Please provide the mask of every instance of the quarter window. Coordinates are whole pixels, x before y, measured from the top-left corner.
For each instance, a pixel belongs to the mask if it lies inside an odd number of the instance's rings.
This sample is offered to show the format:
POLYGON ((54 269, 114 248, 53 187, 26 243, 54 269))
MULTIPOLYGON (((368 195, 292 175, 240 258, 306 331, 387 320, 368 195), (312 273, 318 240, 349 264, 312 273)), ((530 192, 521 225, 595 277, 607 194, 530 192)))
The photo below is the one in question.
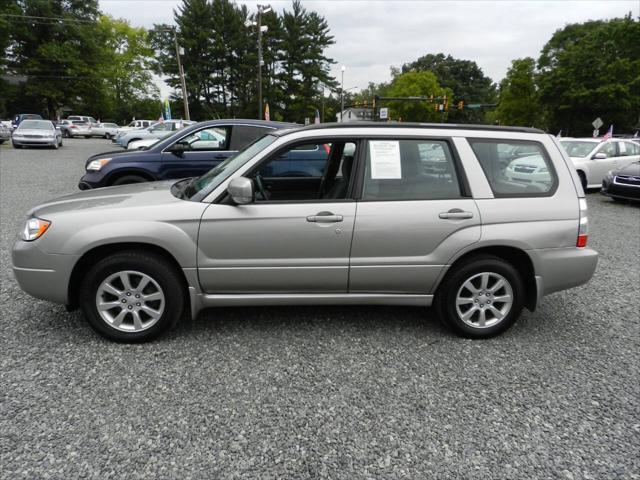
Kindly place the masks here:
POLYGON ((480 163, 493 192, 496 197, 541 196, 549 195, 555 188, 557 181, 555 171, 542 145, 537 142, 470 139, 469 142, 477 158, 480 163))
POLYGON ((226 148, 228 133, 228 129, 223 127, 209 127, 195 132, 180 140, 181 143, 189 145, 189 150, 205 151, 222 150, 226 148))
POLYGON ((362 200, 423 200, 457 198, 461 197, 461 191, 451 150, 446 142, 435 140, 369 140, 367 146, 364 182, 362 200))

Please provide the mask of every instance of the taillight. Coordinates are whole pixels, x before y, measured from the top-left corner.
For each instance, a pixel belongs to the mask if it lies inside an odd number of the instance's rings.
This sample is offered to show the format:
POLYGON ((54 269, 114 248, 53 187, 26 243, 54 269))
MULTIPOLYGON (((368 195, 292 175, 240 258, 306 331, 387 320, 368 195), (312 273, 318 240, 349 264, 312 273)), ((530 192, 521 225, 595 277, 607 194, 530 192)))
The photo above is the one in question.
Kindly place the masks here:
POLYGON ((75 125, 70 125, 69 128, 77 128, 77 126, 75 125))
POLYGON ((579 198, 579 227, 578 234, 576 242, 576 246, 580 248, 586 247, 588 239, 588 226, 587 207, 587 203, 585 198, 579 198))

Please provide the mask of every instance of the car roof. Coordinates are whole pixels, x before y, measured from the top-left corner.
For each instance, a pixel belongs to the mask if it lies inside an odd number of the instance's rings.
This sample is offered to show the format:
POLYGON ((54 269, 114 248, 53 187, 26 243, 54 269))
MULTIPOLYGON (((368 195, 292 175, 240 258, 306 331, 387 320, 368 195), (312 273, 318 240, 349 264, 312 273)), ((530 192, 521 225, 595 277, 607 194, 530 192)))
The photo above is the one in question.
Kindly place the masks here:
POLYGON ((161 139, 161 140, 153 145, 148 151, 158 151, 163 149, 172 142, 175 136, 183 136, 195 130, 208 127, 230 125, 230 126, 237 125, 253 126, 264 127, 274 129, 289 129, 301 126, 299 124, 252 119, 217 119, 199 122, 177 131, 170 135, 161 139))
POLYGON ((292 128, 274 133, 275 135, 282 136, 301 131, 309 131, 329 129, 388 128, 401 128, 405 129, 409 128, 428 129, 434 129, 482 131, 494 131, 524 133, 530 133, 543 134, 547 133, 537 128, 488 125, 464 124, 445 124, 423 123, 401 122, 388 123, 386 122, 346 122, 344 123, 330 123, 314 124, 297 128, 292 128))

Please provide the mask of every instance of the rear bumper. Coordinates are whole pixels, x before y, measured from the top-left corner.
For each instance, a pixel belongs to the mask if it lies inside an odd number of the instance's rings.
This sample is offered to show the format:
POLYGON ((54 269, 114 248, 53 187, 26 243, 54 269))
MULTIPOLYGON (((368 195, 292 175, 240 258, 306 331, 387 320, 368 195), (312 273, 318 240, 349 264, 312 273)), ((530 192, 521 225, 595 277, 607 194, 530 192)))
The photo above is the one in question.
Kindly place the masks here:
POLYGON ((538 287, 538 299, 555 292, 572 288, 585 284, 591 279, 596 269, 598 258, 598 252, 589 248, 568 247, 564 248, 533 250, 528 251, 533 263, 538 287))
POLYGON ((21 289, 30 295, 37 298, 64 304, 68 304, 68 286, 73 268, 80 256, 71 255, 47 254, 38 247, 36 242, 26 242, 19 239, 14 245, 12 252, 13 273, 21 289))

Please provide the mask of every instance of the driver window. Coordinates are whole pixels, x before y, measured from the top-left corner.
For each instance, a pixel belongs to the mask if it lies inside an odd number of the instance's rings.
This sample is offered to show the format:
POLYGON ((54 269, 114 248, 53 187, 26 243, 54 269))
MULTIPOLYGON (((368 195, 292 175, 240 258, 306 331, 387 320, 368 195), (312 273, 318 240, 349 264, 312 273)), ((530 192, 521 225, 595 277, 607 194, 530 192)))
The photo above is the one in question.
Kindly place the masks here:
POLYGON ((188 144, 189 146, 189 150, 206 151, 225 150, 226 148, 228 136, 228 129, 223 127, 209 127, 193 133, 181 140, 181 143, 188 144))
POLYGON ((355 142, 347 141, 327 142, 299 144, 280 151, 260 166, 257 172, 250 176, 253 180, 256 193, 256 202, 267 201, 335 200, 347 198, 348 188, 351 178, 357 146, 355 142))
POLYGON ((615 155, 615 143, 613 142, 607 142, 604 146, 599 149, 598 153, 604 153, 609 157, 614 157, 615 155))

